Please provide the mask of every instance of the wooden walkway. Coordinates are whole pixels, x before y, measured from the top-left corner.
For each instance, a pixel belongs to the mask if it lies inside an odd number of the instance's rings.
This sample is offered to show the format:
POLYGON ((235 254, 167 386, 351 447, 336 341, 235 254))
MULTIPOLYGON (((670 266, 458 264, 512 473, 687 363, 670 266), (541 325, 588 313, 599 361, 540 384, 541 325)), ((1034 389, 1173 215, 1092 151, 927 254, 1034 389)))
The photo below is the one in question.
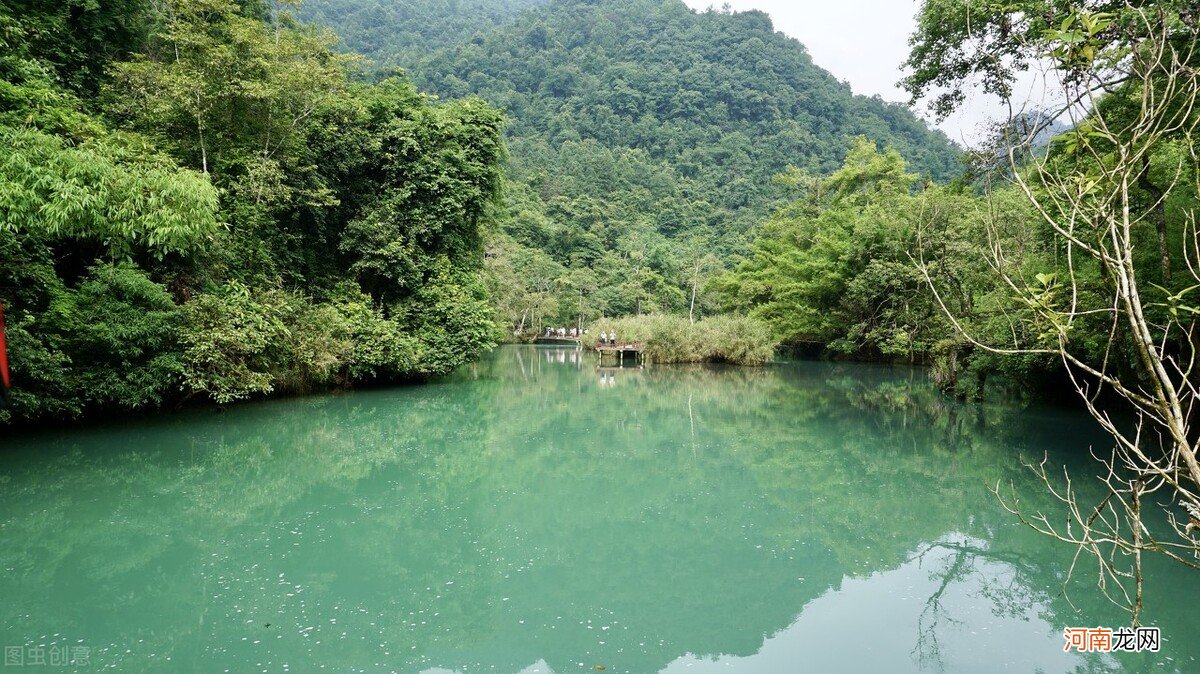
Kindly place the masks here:
POLYGON ((607 356, 619 362, 625 360, 627 356, 631 356, 636 360, 640 362, 643 358, 643 345, 639 343, 631 343, 627 344, 607 345, 599 345, 595 347, 596 352, 600 355, 601 363, 603 363, 607 356))

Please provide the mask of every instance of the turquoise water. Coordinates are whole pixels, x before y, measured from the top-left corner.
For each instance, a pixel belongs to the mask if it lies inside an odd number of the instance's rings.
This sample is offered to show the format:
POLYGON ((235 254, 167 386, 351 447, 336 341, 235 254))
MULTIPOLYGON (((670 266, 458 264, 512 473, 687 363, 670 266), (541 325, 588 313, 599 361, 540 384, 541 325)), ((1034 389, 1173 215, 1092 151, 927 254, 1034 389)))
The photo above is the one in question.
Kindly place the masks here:
POLYGON ((1031 507, 1051 507, 1021 462, 1047 453, 1085 473, 1087 445, 1107 446, 1083 415, 1046 406, 964 405, 939 397, 920 370, 799 362, 758 369, 682 367, 600 370, 588 355, 566 350, 506 347, 449 379, 427 385, 259 403, 74 429, 10 435, 0 442, 0 642, 24 659, 56 648, 87 660, 57 670, 152 672, 583 672, 952 672, 1199 671, 1196 604, 1200 579, 1169 565, 1154 565, 1149 581, 1146 622, 1162 628, 1163 650, 1155 655, 1085 656, 1063 653, 1063 627, 1123 624, 1127 619, 1084 580, 1062 589, 1073 551, 1019 526, 987 488, 1012 481, 1031 507))

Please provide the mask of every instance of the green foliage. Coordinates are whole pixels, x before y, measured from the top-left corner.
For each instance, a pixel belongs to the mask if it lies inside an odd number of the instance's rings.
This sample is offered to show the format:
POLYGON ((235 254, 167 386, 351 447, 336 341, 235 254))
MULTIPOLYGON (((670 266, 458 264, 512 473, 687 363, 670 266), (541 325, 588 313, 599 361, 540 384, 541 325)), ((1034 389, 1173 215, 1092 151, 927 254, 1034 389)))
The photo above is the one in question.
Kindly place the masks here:
MULTIPOLYGON (((380 5, 348 0, 321 0, 304 12, 338 29, 379 65, 407 67, 423 88, 451 98, 443 103, 399 75, 369 81, 328 31, 299 24, 287 11, 295 3, 219 0, 25 3, 0 0, 0 295, 6 305, 16 386, 5 421, 76 417, 97 409, 147 409, 198 396, 224 403, 253 396, 441 375, 474 358, 498 338, 522 339, 551 325, 616 329, 623 339, 644 341, 653 361, 765 362, 778 341, 835 356, 929 362, 943 387, 974 396, 991 375, 1038 383, 1057 366, 1043 357, 999 358, 957 337, 944 308, 981 340, 1048 344, 1065 335, 1085 353, 1104 353, 1106 328, 1098 318, 1058 322, 1066 264, 1048 231, 1015 190, 933 182, 959 173, 958 150, 903 107, 853 95, 758 12, 692 11, 677 0, 481 0, 380 5), (995 287, 987 240, 1002 242, 1015 288, 995 287)), ((1052 56, 1068 75, 1127 56, 1139 30, 1114 3, 927 1, 923 6, 907 84, 915 96, 945 88, 934 109, 951 110, 971 76, 998 94, 1030 60, 1031 43, 1059 46, 1052 56), (967 41, 966 9, 979 41, 967 41)), ((1146 308, 1165 317, 1193 312, 1192 289, 1171 282, 1168 259, 1183 260, 1185 223, 1195 201, 1195 176, 1176 173, 1191 155, 1191 138, 1165 137, 1147 159, 1133 194, 1158 210, 1138 226, 1137 269, 1158 287, 1146 308)), ((1064 175, 1112 150, 1086 121, 1046 146, 1052 171, 1064 175)), ((1110 119, 1135 115, 1142 89, 1131 82, 1098 103, 1110 119)), ((1075 263, 1082 302, 1097 302, 1112 283, 1093 266, 1075 263)))
MULTIPOLYGON (((703 283, 718 271, 713 264, 695 264, 709 256, 724 264, 745 250, 755 223, 767 216, 788 190, 770 179, 793 164, 815 175, 832 171, 843 161, 851 137, 862 134, 895 147, 920 171, 942 179, 959 172, 958 151, 944 136, 929 129, 904 107, 853 95, 847 86, 813 64, 801 45, 776 32, 764 13, 694 12, 677 0, 627 0, 531 2, 460 2, 456 12, 439 0, 382 5, 351 0, 320 0, 308 12, 342 34, 349 47, 370 55, 380 67, 403 66, 425 88, 452 99, 476 95, 507 111, 510 156, 498 231, 491 234, 486 269, 505 338, 518 338, 550 325, 578 325, 603 315, 693 311, 702 316, 717 312, 717 299, 703 283), (517 16, 516 6, 540 5, 517 16)), ((416 275, 406 262, 413 246, 401 241, 388 250, 379 242, 396 238, 363 222, 365 248, 384 253, 364 262, 371 274, 416 275)))
MULTIPOLYGON (((0 0, 0 74, 11 83, 5 68, 11 63, 7 57, 15 54, 38 64, 37 68, 53 72, 53 79, 75 93, 94 94, 105 77, 105 66, 114 59, 122 58, 138 46, 150 20, 148 10, 151 3, 147 0, 106 0, 100 3, 93 0, 0 0)), ((57 97, 66 93, 45 91, 50 96, 57 97)), ((0 84, 0 91, 8 87, 0 84)))
POLYGON ((192 171, 182 170, 167 158, 154 154, 140 139, 118 135, 74 145, 60 137, 29 129, 0 128, 0 232, 86 240, 106 244, 114 255, 128 255, 135 247, 158 255, 187 250, 212 237, 216 231, 217 195, 208 179, 192 171))
POLYGON ((186 322, 182 335, 185 384, 192 390, 209 396, 219 403, 226 403, 253 395, 273 392, 276 384, 276 373, 287 371, 293 364, 288 342, 293 334, 289 326, 298 312, 299 301, 283 291, 254 291, 236 282, 231 282, 216 291, 199 295, 184 307, 186 322))
POLYGON ((189 389, 223 403, 272 392, 304 392, 335 385, 444 373, 475 356, 490 334, 485 325, 465 337, 457 332, 468 306, 477 309, 478 302, 463 301, 458 286, 451 287, 440 279, 428 291, 439 296, 421 298, 441 323, 404 324, 388 319, 369 297, 347 282, 335 289, 328 302, 317 303, 302 294, 275 289, 251 289, 233 281, 184 305, 187 321, 183 331, 185 380, 189 389))
POLYGON ((500 138, 501 117, 496 111, 475 99, 434 107, 410 101, 414 93, 409 85, 390 79, 379 85, 381 91, 393 94, 373 101, 373 115, 387 114, 387 122, 378 130, 379 157, 372 159, 372 168, 389 188, 363 208, 359 216, 347 225, 340 248, 355 260, 351 267, 371 293, 381 299, 392 299, 419 290, 431 272, 433 261, 444 255, 465 262, 475 259, 481 246, 479 225, 495 198, 499 187, 499 162, 503 154, 500 138))
MULTIPOLYGON (((158 25, 141 54, 113 67, 113 82, 103 99, 110 115, 121 124, 145 133, 193 168, 223 176, 222 183, 234 176, 243 176, 251 182, 254 200, 263 201, 287 197, 278 194, 280 173, 303 166, 287 160, 305 158, 299 149, 306 136, 301 124, 346 91, 346 67, 353 59, 332 52, 333 36, 293 25, 284 15, 272 26, 242 10, 236 0, 167 0, 159 5, 158 25)), ((306 196, 319 201, 320 193, 306 196)))
MULTIPOLYGON (((999 283, 998 272, 1016 281, 1011 285, 959 304, 959 313, 980 342, 1003 347, 1035 347, 1055 352, 1060 348, 1126 382, 1136 380, 1140 357, 1134 350, 1124 321, 1109 320, 1117 281, 1088 255, 1069 252, 1063 237, 1026 212, 1014 216, 1013 199, 1052 204, 1064 194, 1079 198, 1071 209, 1054 204, 1045 216, 1072 230, 1074 236, 1124 261, 1125 253, 1111 252, 1105 220, 1123 211, 1130 222, 1132 276, 1155 289, 1152 298, 1144 290, 1138 300, 1153 326, 1169 325, 1179 316, 1189 289, 1180 260, 1188 260, 1197 190, 1194 155, 1194 86, 1165 94, 1163 70, 1147 65, 1185 59, 1182 69, 1200 64, 1194 47, 1198 17, 1194 1, 1166 0, 1155 2, 1020 0, 1013 2, 969 2, 958 0, 930 0, 923 3, 908 65, 914 70, 905 83, 915 100, 930 96, 933 109, 942 116, 960 106, 969 87, 981 84, 985 91, 1007 97, 1017 76, 1034 64, 1053 63, 1067 96, 1090 100, 1091 113, 1068 129, 1060 126, 1037 165, 1017 169, 1031 187, 1029 196, 990 189, 988 229, 980 228, 979 239, 1006 254, 995 262, 990 282, 999 283), (1170 121, 1147 136, 1143 115, 1158 107, 1170 121), (1144 152, 1128 149, 1144 143, 1144 152)), ((1034 387, 1059 365, 1042 356, 1002 357, 977 352, 963 371, 998 372, 1034 387)), ((1005 130, 1000 143, 1005 166, 1012 134, 1005 130)), ((953 361, 959 347, 942 345, 953 361)), ((1045 126, 1056 120, 1052 114, 1039 121, 1045 126)), ((1163 336, 1164 348, 1171 352, 1171 340, 1163 336)), ((944 378, 953 385, 960 383, 949 373, 944 378)))
POLYGON ((463 363, 471 361, 492 344, 495 327, 491 320, 492 313, 483 284, 474 273, 453 270, 447 258, 441 258, 436 265, 430 281, 396 309, 421 345, 418 370, 424 376, 447 374, 463 363))
POLYGON ((923 279, 912 264, 922 200, 929 196, 913 194, 917 176, 906 173, 904 161, 892 149, 880 154, 872 142, 858 138, 843 167, 824 180, 817 181, 803 198, 781 209, 765 225, 749 256, 732 272, 713 283, 730 309, 747 312, 769 324, 777 338, 790 345, 817 345, 848 356, 918 359, 940 327, 923 279))
POLYGON ((414 62, 432 50, 449 43, 464 42, 517 16, 522 10, 544 4, 548 0, 426 0, 399 3, 365 2, 361 0, 307 0, 299 7, 299 13, 305 20, 336 27, 346 47, 380 63, 407 64, 414 62))
POLYGON ((484 278, 494 309, 494 320, 498 328, 508 328, 497 337, 518 339, 544 325, 568 323, 563 316, 570 316, 570 293, 566 290, 565 281, 568 277, 567 269, 539 248, 522 245, 509 236, 495 235, 486 243, 484 265, 484 278))
POLYGON ((978 348, 961 336, 959 329, 989 344, 1005 344, 1016 338, 1037 340, 1049 327, 1038 318, 1041 304, 1054 301, 1051 270, 1057 263, 1053 248, 1024 196, 1011 187, 980 195, 955 186, 917 186, 916 177, 906 172, 903 160, 894 151, 879 152, 874 144, 859 138, 842 168, 823 180, 791 175, 784 178, 807 189, 801 198, 782 208, 764 224, 750 254, 731 272, 712 283, 729 308, 766 321, 777 338, 804 351, 841 357, 930 363, 939 386, 966 397, 979 397, 989 376, 1035 390, 1045 387, 1058 363, 1044 355, 1001 357, 978 348), (1030 289, 1043 289, 1026 297, 1014 296, 1010 288, 996 282, 988 242, 1006 251, 1005 262, 1014 278, 1027 279, 1030 289), (957 328, 947 317, 948 311, 958 323, 957 328))
POLYGON ((23 34, 14 17, 5 14, 0 8, 0 123, 5 127, 28 125, 54 132, 68 132, 84 138, 100 132, 99 126, 81 111, 81 101, 57 83, 50 67, 29 57, 20 43, 14 44, 14 40, 23 34))
POLYGON ((475 41, 439 51, 413 68, 424 84, 445 95, 476 94, 511 111, 515 138, 544 140, 553 148, 573 139, 593 138, 608 148, 638 148, 687 177, 696 176, 701 194, 728 207, 749 204, 771 175, 790 164, 816 169, 833 169, 845 154, 844 138, 862 133, 897 146, 918 169, 945 178, 957 172, 957 153, 944 137, 929 130, 905 108, 853 95, 847 86, 816 66, 798 43, 774 31, 765 13, 692 12, 682 2, 654 0, 562 0, 528 13, 475 41))
POLYGON ((60 294, 52 301, 41 328, 58 335, 63 350, 70 358, 76 383, 87 405, 130 410, 160 405, 178 387, 181 365, 177 344, 180 311, 165 288, 149 279, 142 270, 127 264, 101 264, 94 267, 74 291, 60 294))
POLYGON ((181 367, 176 341, 180 313, 167 291, 131 264, 93 266, 75 290, 62 285, 48 265, 39 269, 35 264, 25 268, 35 274, 24 278, 45 283, 25 294, 25 299, 45 302, 36 313, 24 302, 5 305, 16 310, 6 316, 14 381, 11 408, 4 410, 5 419, 47 416, 74 417, 86 410, 129 410, 158 406, 178 388, 181 367))
POLYGON ((1193 0, 1156 0, 1152 2, 1128 2, 1124 0, 924 0, 918 15, 918 26, 910 41, 912 49, 905 66, 912 72, 902 83, 912 96, 912 103, 931 96, 930 108, 942 118, 964 103, 972 86, 980 86, 984 92, 1009 99, 1018 76, 1047 59, 1053 61, 1067 83, 1084 81, 1093 72, 1105 77, 1116 74, 1115 66, 1127 58, 1148 35, 1165 28, 1183 41, 1191 40, 1187 22, 1196 20, 1193 0), (1154 21, 1146 21, 1138 11, 1151 6, 1154 21))
POLYGON ((343 376, 348 376, 350 381, 385 381, 408 377, 420 369, 421 346, 417 338, 394 321, 388 319, 377 305, 353 283, 343 283, 334 290, 329 303, 320 314, 314 313, 318 330, 331 331, 341 339, 348 340, 350 349, 339 366, 343 376))
POLYGON ((398 77, 375 84, 361 83, 352 58, 333 51, 331 34, 299 25, 278 5, 227 0, 172 0, 101 7, 86 2, 19 12, 0 6, 0 256, 0 300, 5 304, 15 385, 1 421, 28 421, 79 417, 95 411, 151 408, 196 397, 224 403, 259 395, 425 377, 450 371, 488 347, 495 331, 480 280, 483 231, 494 216, 503 154, 500 113, 476 99, 439 104, 398 77), (126 41, 94 50, 96 34, 126 41), (47 29, 80 26, 81 33, 54 37, 47 29))
POLYGON ((641 344, 646 359, 658 363, 683 363, 706 362, 745 365, 761 365, 771 360, 778 343, 772 336, 768 325, 752 318, 735 316, 714 316, 693 323, 683 317, 659 314, 649 314, 615 319, 602 319, 590 327, 589 335, 598 346, 600 333, 616 333, 619 344, 641 344))

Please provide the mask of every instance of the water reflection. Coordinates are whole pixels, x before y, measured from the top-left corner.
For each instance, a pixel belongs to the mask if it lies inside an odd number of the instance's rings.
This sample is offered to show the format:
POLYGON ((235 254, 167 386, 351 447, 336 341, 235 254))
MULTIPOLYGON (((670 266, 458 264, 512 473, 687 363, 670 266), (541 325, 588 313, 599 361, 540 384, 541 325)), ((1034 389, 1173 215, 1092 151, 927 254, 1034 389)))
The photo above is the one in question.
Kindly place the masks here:
MULTIPOLYGON (((839 587, 810 602, 792 624, 765 639, 761 648, 751 656, 700 657, 689 653, 662 670, 667 673, 748 671, 779 674, 794 672, 801 661, 812 671, 877 671, 884 662, 888 672, 1035 672, 1068 671, 1089 666, 1079 654, 1063 655, 1061 638, 1037 614, 1052 610, 1046 601, 1023 585, 1019 570, 1010 563, 992 558, 984 541, 953 537, 930 545, 898 568, 862 577, 846 579, 839 587), (837 648, 854 642, 850 651, 837 648)), ((1116 663, 1097 661, 1101 669, 1116 663)))
POLYGON ((553 364, 562 364, 581 365, 584 361, 584 352, 578 348, 543 348, 539 349, 544 356, 546 363, 553 364))
POLYGON ((995 479, 1028 481, 1020 457, 1080 448, 1088 439, 1081 418, 1046 409, 960 405, 936 395, 919 371, 809 363, 758 369, 683 367, 599 370, 589 353, 560 349, 509 348, 446 381, 427 386, 250 405, 221 414, 191 413, 163 420, 6 440, 0 507, 0 636, 5 644, 84 643, 94 648, 92 662, 126 671, 317 670, 564 672, 603 666, 613 673, 721 669, 768 673, 810 662, 816 671, 1117 671, 1125 669, 1195 670, 1193 579, 1159 568, 1148 599, 1151 620, 1165 630, 1163 656, 1107 660, 1062 654, 1061 628, 1070 625, 1116 624, 1123 617, 1084 589, 1072 594, 1074 607, 1059 593, 1071 552, 1016 526, 985 490, 995 479))

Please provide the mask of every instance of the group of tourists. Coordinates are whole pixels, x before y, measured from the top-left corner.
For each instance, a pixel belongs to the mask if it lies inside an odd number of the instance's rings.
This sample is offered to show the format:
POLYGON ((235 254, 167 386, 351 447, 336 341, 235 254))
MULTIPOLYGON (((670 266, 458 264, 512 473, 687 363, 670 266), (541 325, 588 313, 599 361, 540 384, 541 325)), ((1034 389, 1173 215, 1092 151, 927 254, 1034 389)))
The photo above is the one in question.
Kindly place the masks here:
MULTIPOLYGON (((543 336, 547 338, 573 338, 577 339, 582 337, 589 331, 579 328, 551 327, 547 327, 543 336)), ((610 332, 606 331, 600 333, 600 345, 605 346, 617 346, 617 336, 615 331, 610 332)))

